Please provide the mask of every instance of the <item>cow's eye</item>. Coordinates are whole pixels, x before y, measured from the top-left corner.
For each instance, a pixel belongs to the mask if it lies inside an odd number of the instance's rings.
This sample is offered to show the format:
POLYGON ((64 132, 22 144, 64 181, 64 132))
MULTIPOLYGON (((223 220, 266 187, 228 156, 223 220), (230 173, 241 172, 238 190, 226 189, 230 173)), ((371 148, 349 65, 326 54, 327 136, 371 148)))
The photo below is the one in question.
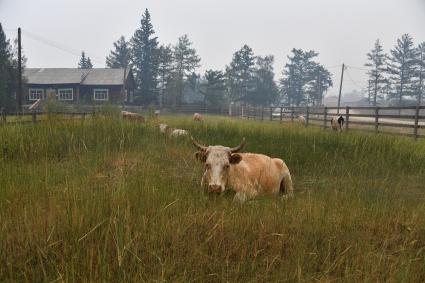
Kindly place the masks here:
POLYGON ((225 164, 224 167, 224 169, 229 169, 230 167, 230 165, 229 164, 225 164))
POLYGON ((205 164, 206 169, 210 169, 211 167, 212 166, 208 163, 205 164))

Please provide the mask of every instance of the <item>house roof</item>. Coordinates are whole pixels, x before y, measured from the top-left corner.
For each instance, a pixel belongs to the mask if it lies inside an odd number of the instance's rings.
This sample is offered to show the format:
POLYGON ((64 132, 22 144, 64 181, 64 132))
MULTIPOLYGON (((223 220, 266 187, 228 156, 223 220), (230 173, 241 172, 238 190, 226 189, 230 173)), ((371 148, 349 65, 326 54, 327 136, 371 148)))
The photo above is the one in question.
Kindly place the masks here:
MULTIPOLYGON (((28 68, 24 70, 24 76, 27 80, 27 84, 71 84, 94 85, 123 85, 125 68, 116 68, 114 69, 102 68, 84 69, 68 68, 28 68)), ((127 79, 129 71, 125 72, 125 79, 127 79)))

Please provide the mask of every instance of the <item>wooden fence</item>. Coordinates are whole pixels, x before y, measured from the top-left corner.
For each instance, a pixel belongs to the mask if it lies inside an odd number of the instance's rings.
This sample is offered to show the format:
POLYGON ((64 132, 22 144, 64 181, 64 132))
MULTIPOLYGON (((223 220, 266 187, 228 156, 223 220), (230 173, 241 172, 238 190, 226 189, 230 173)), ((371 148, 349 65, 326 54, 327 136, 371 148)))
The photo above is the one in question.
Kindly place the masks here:
MULTIPOLYGON (((303 116, 305 120, 305 127, 314 126, 328 128, 330 127, 330 118, 343 116, 345 120, 344 130, 358 130, 401 135, 410 136, 416 139, 425 137, 425 106, 415 107, 349 107, 341 108, 338 114, 338 107, 244 107, 240 106, 210 107, 206 107, 198 105, 182 105, 179 109, 165 108, 161 110, 161 115, 166 114, 192 114, 196 112, 204 114, 237 117, 264 121, 283 122, 294 122, 298 123, 298 116, 303 116)), ((47 113, 33 111, 24 113, 0 113, 0 124, 5 123, 36 123, 45 119, 47 113)), ((55 119, 83 119, 95 115, 95 111, 87 112, 62 112, 54 113, 58 117, 55 119)), ((126 110, 147 114, 150 110, 146 107, 134 106, 126 107, 126 110)))
POLYGON ((292 122, 298 122, 298 117, 303 116, 305 120, 305 126, 317 126, 325 128, 330 127, 330 121, 332 117, 337 117, 342 116, 345 120, 344 130, 357 130, 372 131, 378 133, 396 134, 414 137, 415 139, 425 137, 425 105, 418 107, 349 107, 341 108, 338 114, 338 107, 246 107, 245 109, 236 111, 244 113, 241 115, 245 118, 265 121, 292 122))

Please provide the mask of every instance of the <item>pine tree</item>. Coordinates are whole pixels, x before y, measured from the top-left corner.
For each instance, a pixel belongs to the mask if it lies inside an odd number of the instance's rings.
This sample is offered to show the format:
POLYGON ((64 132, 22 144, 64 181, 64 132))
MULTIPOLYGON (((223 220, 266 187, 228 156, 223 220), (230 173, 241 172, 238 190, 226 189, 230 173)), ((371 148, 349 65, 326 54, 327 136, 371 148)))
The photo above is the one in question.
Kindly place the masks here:
POLYGON ((422 43, 417 46, 417 63, 416 74, 415 91, 417 100, 417 104, 419 107, 422 103, 422 101, 425 91, 425 42, 422 43))
POLYGON ((302 51, 304 50, 294 48, 292 51, 292 56, 288 56, 289 61, 285 66, 283 73, 283 79, 280 81, 282 93, 286 98, 288 105, 294 105, 299 106, 302 104, 308 103, 308 95, 311 81, 317 76, 317 63, 312 60, 319 54, 313 51, 302 51))
POLYGON ((390 96, 394 98, 398 98, 398 103, 401 107, 403 97, 410 96, 414 96, 414 84, 413 79, 415 74, 416 50, 413 45, 413 41, 412 37, 408 34, 404 34, 401 38, 397 40, 396 46, 391 50, 391 54, 389 58, 388 69, 389 79, 393 87, 394 92, 392 92, 390 96))
POLYGON ((274 72, 273 68, 274 60, 274 56, 271 55, 263 57, 261 56, 256 57, 256 63, 253 80, 253 90, 248 95, 248 101, 252 104, 260 105, 265 106, 271 106, 277 99, 279 94, 277 85, 274 79, 274 72))
POLYGON ((124 36, 121 36, 117 41, 113 43, 115 49, 111 51, 109 56, 107 56, 106 61, 106 66, 110 68, 126 68, 129 66, 130 62, 130 52, 129 43, 126 41, 124 36))
POLYGON ((173 104, 174 107, 180 107, 182 102, 184 87, 185 82, 199 66, 200 60, 201 60, 197 54, 195 49, 191 47, 192 45, 187 35, 183 35, 178 39, 178 43, 174 46, 173 51, 174 64, 173 85, 174 87, 173 104))
POLYGON ((87 59, 84 51, 82 51, 80 59, 78 64, 78 68, 81 69, 87 69, 87 59))
POLYGON ((333 86, 332 75, 323 65, 316 63, 311 71, 310 77, 311 81, 308 84, 307 90, 308 98, 308 104, 318 105, 322 105, 324 96, 324 94, 329 88, 333 86))
POLYGON ((170 87, 170 84, 172 80, 173 70, 173 51, 171 45, 165 46, 161 45, 159 49, 158 68, 158 79, 159 99, 159 103, 161 108, 165 99, 168 98, 168 91, 170 87))
POLYGON ((376 106, 377 98, 383 98, 384 96, 383 91, 386 84, 386 79, 384 75, 387 69, 386 66, 386 60, 387 56, 385 55, 381 44, 380 43, 379 38, 375 43, 374 49, 371 50, 371 52, 367 53, 368 62, 364 65, 371 68, 371 70, 367 72, 369 79, 371 83, 370 91, 373 98, 373 106, 376 106))
POLYGON ((158 44, 157 37, 154 36, 155 32, 152 26, 150 12, 146 9, 142 16, 140 28, 136 30, 131 40, 131 60, 135 75, 136 89, 137 94, 140 98, 139 100, 144 103, 151 103, 155 101, 157 92, 158 52, 158 44))
POLYGON ((219 70, 206 70, 204 77, 204 85, 203 83, 204 91, 205 103, 207 107, 213 106, 217 106, 219 107, 223 105, 225 101, 224 100, 226 86, 225 88, 225 76, 223 72, 219 70))
POLYGON ((14 98, 14 94, 16 93, 18 87, 17 78, 17 59, 13 55, 13 51, 9 41, 6 37, 0 22, 0 109, 13 110, 16 106, 16 102, 14 98))
POLYGON ((248 97, 253 88, 253 80, 255 68, 255 57, 252 49, 248 45, 244 45, 241 49, 234 53, 230 65, 226 66, 226 81, 228 92, 228 97, 229 101, 241 101, 245 104, 247 103, 248 97))
POLYGON ((90 57, 87 57, 86 65, 86 69, 92 69, 93 67, 93 65, 91 61, 90 57))

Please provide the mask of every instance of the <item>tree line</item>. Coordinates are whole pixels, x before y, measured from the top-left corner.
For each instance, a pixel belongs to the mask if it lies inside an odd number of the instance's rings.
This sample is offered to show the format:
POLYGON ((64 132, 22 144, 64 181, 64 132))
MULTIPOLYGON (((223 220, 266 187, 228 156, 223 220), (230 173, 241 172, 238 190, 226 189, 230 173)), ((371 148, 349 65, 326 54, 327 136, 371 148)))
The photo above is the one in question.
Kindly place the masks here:
POLYGON ((425 81, 425 41, 415 46, 412 36, 408 34, 404 34, 397 41, 396 45, 391 49, 389 54, 385 53, 382 45, 379 39, 377 39, 373 48, 367 55, 367 62, 365 66, 371 69, 367 71, 368 79, 368 100, 369 104, 376 106, 378 99, 396 100, 398 105, 402 106, 405 99, 416 99, 417 105, 421 105, 425 89, 424 85, 425 81))
POLYGON ((207 106, 221 106, 225 104, 234 103, 246 105, 261 105, 266 106, 285 103, 289 105, 315 104, 322 104, 323 96, 327 89, 333 85, 331 73, 322 65, 314 60, 319 54, 314 51, 304 51, 300 49, 293 49, 283 72, 283 79, 278 82, 275 80, 274 55, 256 56, 251 47, 245 45, 233 54, 232 61, 222 70, 206 70, 204 74, 196 73, 201 60, 187 35, 180 36, 174 45, 168 44, 160 44, 154 30, 149 12, 147 8, 142 16, 140 26, 128 41, 122 35, 113 45, 113 49, 106 59, 106 65, 111 68, 122 68, 129 67, 134 71, 136 86, 136 103, 151 104, 166 104, 177 108, 184 102, 184 97, 195 97, 207 106))

